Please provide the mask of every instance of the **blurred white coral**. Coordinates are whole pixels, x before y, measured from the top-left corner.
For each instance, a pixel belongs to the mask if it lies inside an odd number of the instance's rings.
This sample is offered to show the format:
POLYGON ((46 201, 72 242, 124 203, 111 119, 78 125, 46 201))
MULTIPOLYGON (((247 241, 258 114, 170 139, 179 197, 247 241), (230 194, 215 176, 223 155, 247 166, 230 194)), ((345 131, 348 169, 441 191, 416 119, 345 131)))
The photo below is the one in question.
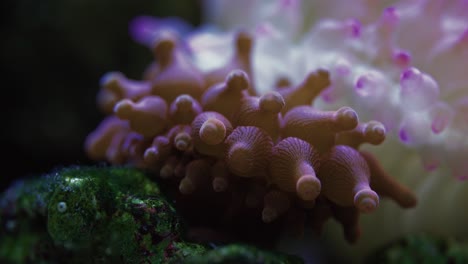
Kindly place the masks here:
POLYGON ((390 138, 378 149, 368 149, 376 153, 387 170, 418 193, 420 203, 415 210, 403 211, 384 201, 380 209, 380 213, 363 217, 363 236, 355 247, 346 246, 355 254, 366 254, 370 246, 377 246, 406 232, 426 231, 448 236, 468 236, 468 214, 465 203, 468 199, 468 182, 455 180, 450 175, 460 180, 468 180, 468 0, 421 0, 391 1, 361 0, 352 2, 335 0, 321 1, 281 0, 274 1, 262 0, 206 1, 208 21, 219 26, 226 33, 206 32, 193 35, 189 40, 189 46, 202 56, 195 58, 198 64, 207 68, 215 67, 213 58, 228 57, 232 34, 238 28, 249 28, 256 36, 253 58, 256 87, 264 92, 270 90, 279 78, 285 77, 296 83, 309 72, 318 68, 325 68, 331 71, 332 84, 322 95, 322 100, 315 106, 331 110, 343 105, 352 106, 363 120, 375 119, 385 123, 390 138), (203 45, 212 45, 206 50, 203 45))

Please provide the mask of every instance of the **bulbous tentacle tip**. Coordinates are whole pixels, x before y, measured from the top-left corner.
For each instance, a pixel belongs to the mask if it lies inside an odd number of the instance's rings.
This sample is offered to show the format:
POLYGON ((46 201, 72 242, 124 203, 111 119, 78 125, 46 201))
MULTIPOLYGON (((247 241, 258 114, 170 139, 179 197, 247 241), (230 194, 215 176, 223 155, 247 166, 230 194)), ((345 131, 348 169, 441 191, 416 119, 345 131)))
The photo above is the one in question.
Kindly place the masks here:
POLYGON ((100 82, 100 86, 113 92, 122 92, 121 90, 120 81, 124 78, 125 78, 123 74, 120 72, 108 72, 101 77, 100 82))
POLYGON ((290 87, 292 84, 290 79, 286 77, 281 77, 277 79, 274 85, 274 86, 276 90, 280 90, 284 88, 290 87))
POLYGON ((174 103, 178 109, 183 110, 187 110, 191 109, 193 104, 195 100, 193 97, 187 94, 182 94, 175 99, 174 103))
POLYGON ((186 132, 181 132, 177 134, 174 139, 174 145, 176 148, 177 149, 181 151, 185 151, 189 149, 191 145, 192 141, 191 135, 186 132))
POLYGON ((354 197, 354 204, 359 211, 363 213, 370 213, 376 210, 379 204, 379 197, 377 193, 372 190, 368 189, 363 189, 356 193, 354 197))
POLYGON ((402 208, 413 208, 418 204, 418 200, 416 196, 411 192, 405 192, 400 199, 396 201, 402 208))
POLYGON ((230 170, 235 174, 241 176, 247 177, 251 176, 249 172, 251 171, 253 165, 251 161, 253 160, 251 149, 248 145, 242 142, 238 142, 233 145, 230 149, 227 156, 227 163, 230 170))
POLYGON ((147 149, 146 149, 143 156, 144 161, 148 164, 154 163, 159 161, 160 159, 160 157, 158 149, 155 147, 151 147, 147 149))
POLYGON ((174 173, 174 168, 171 166, 167 164, 165 164, 160 170, 160 177, 164 179, 167 179, 171 177, 174 173))
POLYGON ((374 145, 377 145, 381 143, 385 140, 386 136, 386 131, 385 127, 382 123, 375 121, 370 121, 366 126, 364 133, 366 138, 370 141, 368 142, 374 145))
POLYGON ((407 68, 411 63, 412 58, 410 53, 408 51, 396 50, 398 51, 394 51, 392 57, 393 63, 401 68, 407 68))
POLYGON ((320 67, 320 69, 310 72, 307 76, 305 80, 305 85, 312 87, 318 83, 323 83, 325 84, 320 85, 324 87, 322 89, 326 87, 330 84, 330 75, 328 70, 322 69, 320 67))
POLYGON ((179 184, 179 190, 182 194, 187 195, 193 193, 195 189, 195 186, 191 179, 187 177, 186 177, 182 179, 179 184))
POLYGON ((226 127, 222 121, 215 118, 210 118, 204 122, 200 129, 199 134, 201 140, 207 144, 211 145, 215 145, 219 144, 223 141, 226 136, 226 127))
POLYGON ((217 192, 223 192, 227 190, 229 184, 227 179, 222 177, 217 177, 213 179, 212 186, 214 191, 217 192))
POLYGON ((282 109, 283 109, 285 105, 285 101, 283 97, 277 92, 268 92, 260 97, 259 101, 259 105, 260 109, 273 113, 280 113, 282 109))
POLYGON ((357 113, 352 108, 348 107, 341 107, 336 111, 335 116, 335 120, 340 128, 344 130, 349 130, 353 129, 358 125, 359 121, 357 113))
POLYGON ((227 76, 225 81, 228 89, 231 90, 244 90, 248 88, 250 83, 248 75, 244 71, 240 70, 232 70, 227 76))
POLYGON ((319 179, 314 175, 302 175, 304 176, 300 177, 296 184, 296 191, 299 197, 303 200, 308 201, 315 200, 320 193, 321 189, 321 183, 319 179))
POLYGON ((269 207, 265 207, 262 211, 262 221, 265 223, 270 223, 276 219, 278 218, 278 214, 276 210, 273 208, 269 207))
POLYGON ((106 114, 110 114, 113 113, 113 110, 116 104, 121 98, 115 94, 115 93, 104 90, 100 90, 97 95, 96 102, 99 108, 102 112, 106 114))
POLYGON ((156 37, 153 42, 152 49, 154 54, 158 57, 167 55, 171 54, 176 45, 177 41, 177 36, 174 32, 168 31, 166 30, 159 33, 156 37))
POLYGON ((128 120, 131 116, 133 112, 134 108, 134 104, 131 100, 127 99, 123 99, 116 104, 114 108, 114 112, 120 119, 124 119, 128 120))
POLYGON ((160 170, 160 172, 159 176, 164 179, 167 179, 173 176, 175 171, 176 166, 178 162, 178 159, 174 156, 170 156, 160 170))

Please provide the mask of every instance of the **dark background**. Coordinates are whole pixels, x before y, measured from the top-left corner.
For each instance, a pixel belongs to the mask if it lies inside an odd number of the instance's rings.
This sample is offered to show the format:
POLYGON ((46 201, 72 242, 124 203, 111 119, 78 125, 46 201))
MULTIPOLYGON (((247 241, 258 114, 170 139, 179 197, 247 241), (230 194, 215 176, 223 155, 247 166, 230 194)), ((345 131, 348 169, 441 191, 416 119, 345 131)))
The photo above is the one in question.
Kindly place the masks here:
POLYGON ((0 5, 1 19, 1 29, 0 33, 2 125, 1 148, 3 156, 0 174, 0 191, 7 187, 14 179, 28 177, 48 172, 58 167, 79 164, 94 164, 84 155, 83 144, 86 135, 95 128, 103 117, 95 103, 101 76, 108 71, 121 71, 131 78, 139 79, 146 65, 153 59, 150 51, 145 47, 133 41, 128 32, 128 24, 132 18, 141 15, 148 15, 160 17, 180 17, 195 26, 201 23, 201 1, 191 0, 164 1, 158 0, 2 0, 0 5))

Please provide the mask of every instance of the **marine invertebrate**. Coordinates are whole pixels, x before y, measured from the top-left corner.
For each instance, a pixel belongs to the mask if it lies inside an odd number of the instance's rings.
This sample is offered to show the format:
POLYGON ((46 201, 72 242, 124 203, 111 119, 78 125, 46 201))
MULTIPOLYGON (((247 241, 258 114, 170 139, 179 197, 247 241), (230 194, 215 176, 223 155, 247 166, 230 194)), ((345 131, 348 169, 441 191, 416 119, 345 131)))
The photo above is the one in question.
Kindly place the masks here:
MULTIPOLYGON (((228 63, 217 70, 204 73, 191 63, 191 56, 182 49, 181 40, 171 33, 159 32, 152 47, 156 60, 150 67, 151 80, 134 81, 146 86, 149 81, 151 88, 150 93, 140 98, 127 97, 128 93, 120 93, 112 114, 87 138, 86 150, 93 159, 113 161, 103 154, 110 149, 120 151, 127 162, 149 170, 169 182, 180 210, 196 211, 191 216, 196 219, 202 218, 201 210, 210 211, 210 218, 221 219, 234 225, 242 224, 231 219, 241 218, 243 222, 250 221, 269 227, 276 225, 288 225, 287 221, 296 218, 301 220, 293 225, 301 229, 304 224, 311 223, 305 218, 312 218, 322 223, 332 216, 343 224, 348 241, 353 242, 359 237, 358 218, 360 212, 369 213, 378 207, 379 197, 369 184, 373 179, 366 161, 355 148, 365 142, 380 144, 386 131, 377 123, 359 123, 358 115, 352 108, 344 106, 334 111, 324 111, 308 106, 330 83, 329 71, 322 69, 311 71, 301 83, 287 87, 281 85, 274 91, 261 94, 252 83, 254 76, 250 69, 251 50, 255 40, 244 32, 237 33, 234 42, 234 55, 228 63), (141 137, 124 144, 119 140, 112 140, 120 131, 141 137), (323 207, 331 208, 331 214, 325 214, 315 208, 323 207), (351 146, 336 146, 337 141, 351 146), (340 190, 345 190, 345 195, 337 194, 340 190)), ((387 191, 386 186, 380 183, 379 187, 391 198, 397 198, 393 189, 387 191)), ((392 188, 404 188, 395 182, 392 188)))
POLYGON ((321 183, 317 177, 318 169, 320 165, 320 159, 316 150, 307 142, 295 137, 287 137, 275 145, 269 168, 270 177, 273 183, 277 185, 283 191, 296 193, 302 199, 306 201, 314 201, 321 191, 321 183))
MULTIPOLYGON (((195 59, 199 65, 205 65, 214 55, 226 52, 224 39, 232 38, 233 31, 241 26, 253 29, 256 42, 252 54, 254 63, 252 70, 255 75, 256 88, 263 91, 269 90, 279 82, 299 83, 311 71, 321 68, 329 72, 331 83, 319 96, 313 106, 321 110, 334 110, 342 106, 352 107, 363 121, 373 120, 381 122, 386 132, 386 141, 377 148, 363 147, 366 153, 371 153, 391 175, 417 193, 419 204, 414 210, 397 211, 392 204, 382 201, 380 210, 362 219, 366 232, 358 244, 352 247, 342 244, 342 248, 347 248, 348 255, 363 255, 377 244, 383 245, 399 236, 414 232, 435 232, 444 236, 466 237, 468 229, 464 222, 468 221, 464 201, 468 192, 466 159, 468 151, 466 112, 468 76, 466 72, 467 50, 468 8, 466 0, 446 1, 419 0, 409 1, 354 1, 352 5, 344 5, 338 1, 262 1, 206 1, 205 7, 208 11, 207 20, 220 28, 223 33, 207 32, 189 37, 191 46, 200 53, 195 59), (202 39, 210 39, 220 44, 210 46, 211 53, 204 52, 204 46, 199 44, 202 39), (392 221, 380 221, 390 217, 392 221), (445 216, 436 218, 432 215, 445 216)), ((351 133, 338 133, 337 143, 355 146, 362 140, 352 139, 359 134, 351 133)), ((414 202, 400 197, 400 204, 414 202)), ((341 242, 338 236, 335 245, 341 242)), ((401 190, 403 195, 408 190, 401 190)))
MULTIPOLYGON (((354 108, 362 118, 379 121, 384 125, 389 137, 396 139, 403 145, 418 150, 423 168, 430 171, 449 169, 454 178, 463 180, 468 171, 461 158, 467 151, 466 102, 466 74, 461 73, 467 58, 467 4, 464 0, 448 2, 420 0, 410 1, 359 1, 348 7, 331 0, 325 4, 318 1, 241 1, 234 3, 207 0, 208 17, 234 37, 232 31, 240 26, 252 28, 257 40, 252 52, 253 67, 252 72, 255 76, 255 86, 262 91, 270 90, 280 78, 288 78, 294 82, 301 82, 307 74, 320 69, 328 71, 331 83, 324 86, 325 90, 315 104, 320 109, 334 109, 338 106, 347 105, 354 108), (241 15, 242 19, 234 20, 236 14, 241 15), (248 13, 243 6, 252 6, 248 13)), ((208 57, 199 41, 205 38, 218 39, 222 43, 212 49, 220 53, 227 52, 221 47, 226 36, 209 32, 191 37, 189 45, 201 54, 196 59, 197 64, 203 64, 213 56, 208 57)))
POLYGON ((323 184, 323 194, 330 200, 341 206, 350 206, 354 205, 359 211, 367 213, 374 211, 377 207, 379 202, 379 198, 376 192, 371 189, 370 184, 370 171, 366 161, 357 151, 350 147, 338 145, 333 148, 328 155, 325 162, 320 167, 321 181, 323 184))

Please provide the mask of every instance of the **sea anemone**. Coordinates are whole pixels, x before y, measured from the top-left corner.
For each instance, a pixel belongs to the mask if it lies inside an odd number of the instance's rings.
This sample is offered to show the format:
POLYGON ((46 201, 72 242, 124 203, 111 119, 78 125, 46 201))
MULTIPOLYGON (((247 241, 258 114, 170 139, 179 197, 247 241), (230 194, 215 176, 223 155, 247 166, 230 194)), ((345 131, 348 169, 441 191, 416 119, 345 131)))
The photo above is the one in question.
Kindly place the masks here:
MULTIPOLYGON (((310 1, 292 0, 258 1, 206 1, 207 19, 222 30, 190 36, 192 48, 199 51, 197 61, 201 64, 213 57, 214 51, 224 52, 222 43, 239 27, 251 28, 256 37, 256 44, 253 50, 253 70, 257 89, 268 90, 277 82, 300 83, 304 75, 314 70, 323 69, 329 72, 331 83, 315 102, 314 107, 321 110, 328 110, 343 106, 353 107, 361 119, 378 121, 382 124, 376 133, 384 129, 387 135, 386 141, 377 148, 364 147, 366 152, 375 154, 392 176, 411 187, 418 195, 419 204, 414 210, 402 211, 383 201, 376 213, 364 217, 366 234, 375 233, 375 236, 366 236, 354 247, 349 249, 350 254, 364 254, 372 247, 386 242, 408 232, 428 232, 447 236, 466 237, 468 233, 466 222, 468 218, 462 201, 467 200, 468 150, 468 124, 467 120, 468 76, 465 69, 468 58, 468 2, 464 0, 451 1, 435 0, 391 1, 355 1, 351 4, 344 4, 339 1, 310 1), (210 53, 202 43, 207 39, 211 40, 210 53)), ((394 196, 401 205, 413 203, 404 197, 408 190, 404 190, 400 197, 394 196)), ((351 145, 350 138, 340 137, 338 144, 346 142, 351 145)), ((375 158, 366 157, 368 163, 375 158)), ((374 171, 381 166, 373 166, 374 171)))
MULTIPOLYGON (((161 30, 155 36, 151 49, 154 53, 155 61, 146 71, 143 80, 129 80, 121 74, 104 76, 97 102, 103 111, 113 110, 103 122, 86 140, 85 148, 90 157, 97 160, 106 160, 114 164, 129 164, 152 172, 173 193, 178 207, 184 215, 184 207, 197 213, 188 216, 197 219, 208 217, 217 222, 229 219, 236 228, 244 228, 242 223, 256 223, 273 229, 273 235, 281 233, 281 226, 303 229, 312 226, 319 233, 326 220, 333 218, 342 223, 347 240, 354 243, 360 236, 358 220, 361 213, 367 214, 376 210, 380 200, 378 192, 399 202, 396 190, 406 189, 382 172, 377 161, 372 154, 359 152, 358 147, 363 143, 380 144, 386 136, 384 126, 376 121, 361 123, 355 109, 345 106, 332 111, 320 110, 311 106, 312 102, 330 83, 330 71, 322 69, 310 71, 299 85, 272 87, 275 91, 262 92, 257 89, 256 75, 250 70, 251 48, 257 40, 247 32, 237 32, 231 46, 237 52, 219 68, 204 72, 193 64, 193 55, 182 48, 185 41, 172 32, 161 30), (378 189, 373 190, 374 170, 378 189), (294 226, 286 222, 287 218, 295 220, 294 226), (204 215, 201 208, 207 209, 209 215, 204 215), (243 222, 232 221, 241 218, 243 222)), ((404 207, 414 206, 416 198, 407 192, 412 203, 403 203, 404 207)))

